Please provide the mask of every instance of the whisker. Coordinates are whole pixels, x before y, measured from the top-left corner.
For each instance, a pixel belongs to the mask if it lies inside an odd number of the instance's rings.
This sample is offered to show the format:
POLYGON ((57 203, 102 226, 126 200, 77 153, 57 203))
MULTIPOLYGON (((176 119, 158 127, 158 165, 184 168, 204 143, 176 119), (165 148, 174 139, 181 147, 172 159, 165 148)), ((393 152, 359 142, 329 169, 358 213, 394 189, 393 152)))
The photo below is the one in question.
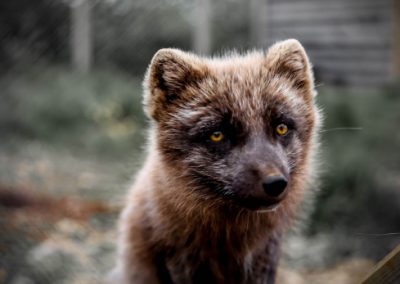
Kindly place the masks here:
POLYGON ((363 128, 361 127, 336 127, 338 128, 333 128, 321 130, 320 133, 336 131, 346 130, 355 131, 363 130, 363 128))
POLYGON ((355 233, 355 235, 369 237, 381 237, 396 236, 400 236, 400 232, 393 232, 389 233, 355 233))

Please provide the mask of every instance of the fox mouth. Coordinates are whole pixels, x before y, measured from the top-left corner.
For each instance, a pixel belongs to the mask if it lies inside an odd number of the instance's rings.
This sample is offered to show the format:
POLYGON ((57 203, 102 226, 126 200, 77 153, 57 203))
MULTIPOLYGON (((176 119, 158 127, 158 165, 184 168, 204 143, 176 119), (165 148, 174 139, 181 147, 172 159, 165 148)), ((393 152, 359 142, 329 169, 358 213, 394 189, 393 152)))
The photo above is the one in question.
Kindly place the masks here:
POLYGON ((245 184, 241 183, 234 185, 231 189, 233 201, 239 206, 254 211, 268 211, 276 209, 286 197, 290 189, 290 178, 280 174, 270 174, 261 180, 254 183, 245 184))
POLYGON ((244 197, 240 197, 234 198, 234 202, 239 206, 253 211, 273 211, 277 209, 281 204, 286 195, 286 194, 282 196, 282 197, 274 199, 263 199, 251 197, 250 196, 244 197))

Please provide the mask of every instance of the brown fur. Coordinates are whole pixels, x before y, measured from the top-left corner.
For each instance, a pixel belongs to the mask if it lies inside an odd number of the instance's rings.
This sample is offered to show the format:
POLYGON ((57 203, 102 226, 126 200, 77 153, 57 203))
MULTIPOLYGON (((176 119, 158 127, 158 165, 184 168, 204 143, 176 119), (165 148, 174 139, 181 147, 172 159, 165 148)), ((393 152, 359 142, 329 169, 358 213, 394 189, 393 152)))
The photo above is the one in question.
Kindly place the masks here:
POLYGON ((266 53, 254 52, 243 55, 231 54, 221 58, 207 59, 173 49, 162 49, 154 57, 149 67, 145 81, 145 109, 152 121, 148 149, 148 157, 132 188, 120 223, 119 260, 118 271, 121 283, 273 283, 279 254, 280 239, 294 219, 302 198, 313 179, 313 162, 317 145, 317 130, 319 122, 319 114, 314 102, 315 91, 310 64, 304 50, 297 40, 287 40, 274 45, 266 53), (287 195, 272 206, 264 208, 260 205, 264 197, 259 185, 263 177, 278 173, 288 178, 287 195), (274 120, 289 119, 294 125, 289 137, 279 138, 274 133, 274 120), (229 136, 225 144, 215 145, 207 140, 207 135, 214 129, 223 129, 229 136))

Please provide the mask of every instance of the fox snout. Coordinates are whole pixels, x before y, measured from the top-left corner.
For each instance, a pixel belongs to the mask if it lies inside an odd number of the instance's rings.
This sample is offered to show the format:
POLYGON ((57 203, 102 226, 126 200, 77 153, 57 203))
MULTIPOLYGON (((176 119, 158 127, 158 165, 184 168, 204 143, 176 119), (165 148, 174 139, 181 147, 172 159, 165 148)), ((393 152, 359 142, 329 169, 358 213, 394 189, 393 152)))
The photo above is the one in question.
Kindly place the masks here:
POLYGON ((284 154, 276 146, 264 141, 264 143, 253 143, 241 153, 242 157, 242 164, 239 176, 236 177, 233 187, 238 202, 243 206, 252 209, 266 209, 274 207, 286 197, 289 191, 289 187, 290 179, 288 166, 284 154))
POLYGON ((285 198, 289 191, 288 186, 289 180, 282 174, 278 174, 276 171, 272 173, 264 176, 250 174, 252 175, 244 175, 244 178, 249 180, 242 182, 237 188, 237 200, 240 205, 250 209, 256 210, 263 209, 269 209, 274 207, 277 205, 285 198))

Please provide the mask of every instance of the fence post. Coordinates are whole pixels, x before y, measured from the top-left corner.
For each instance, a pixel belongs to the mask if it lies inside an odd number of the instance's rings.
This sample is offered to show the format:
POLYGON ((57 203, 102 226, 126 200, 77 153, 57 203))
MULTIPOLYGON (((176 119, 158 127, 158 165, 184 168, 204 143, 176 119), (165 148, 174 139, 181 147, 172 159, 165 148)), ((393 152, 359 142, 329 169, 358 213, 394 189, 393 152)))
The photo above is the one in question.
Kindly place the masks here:
POLYGON ((90 70, 92 58, 91 30, 91 9, 90 0, 73 0, 71 6, 71 56, 73 68, 79 72, 86 73, 90 70))
POLYGON ((208 55, 211 51, 211 0, 196 0, 193 13, 193 20, 194 24, 193 29, 193 37, 192 48, 196 53, 201 54, 208 55))
POLYGON ((395 77, 400 78, 400 1, 398 0, 393 0, 392 3, 393 7, 392 20, 392 40, 393 46, 392 44, 393 65, 393 71, 395 77))
POLYGON ((261 48, 265 48, 267 45, 267 37, 268 17, 267 13, 268 9, 268 0, 249 0, 249 9, 250 15, 249 13, 250 39, 251 43, 254 47, 261 48))

